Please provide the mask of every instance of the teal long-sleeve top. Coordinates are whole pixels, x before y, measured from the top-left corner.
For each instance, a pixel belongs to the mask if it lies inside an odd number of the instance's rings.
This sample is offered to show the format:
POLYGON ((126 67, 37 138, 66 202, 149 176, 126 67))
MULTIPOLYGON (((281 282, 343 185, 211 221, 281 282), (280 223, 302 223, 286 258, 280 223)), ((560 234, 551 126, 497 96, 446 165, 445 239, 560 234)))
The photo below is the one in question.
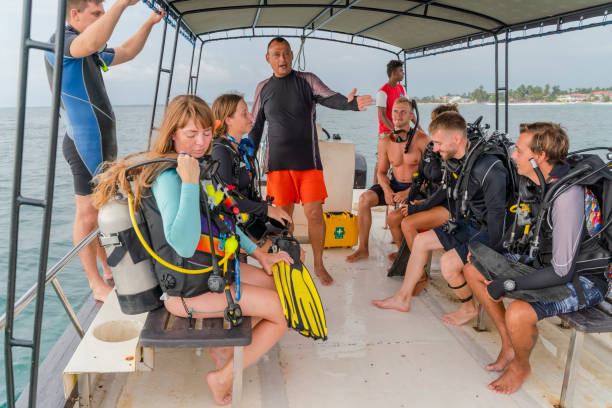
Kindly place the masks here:
MULTIPOLYGON (((157 177, 152 189, 163 223, 165 237, 167 241, 180 256, 187 258, 193 256, 197 247, 201 233, 201 224, 199 202, 199 186, 194 183, 183 183, 175 169, 167 169, 157 177)), ((257 246, 237 227, 237 234, 240 239, 240 245, 248 254, 252 254, 257 246)))

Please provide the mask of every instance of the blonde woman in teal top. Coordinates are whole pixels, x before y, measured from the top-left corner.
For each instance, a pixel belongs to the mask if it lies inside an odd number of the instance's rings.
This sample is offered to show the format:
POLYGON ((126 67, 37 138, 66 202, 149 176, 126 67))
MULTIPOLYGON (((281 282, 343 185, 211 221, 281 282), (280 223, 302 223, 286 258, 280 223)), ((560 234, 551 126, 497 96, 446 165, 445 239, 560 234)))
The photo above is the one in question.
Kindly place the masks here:
MULTIPOLYGON (((167 241, 181 257, 193 257, 200 238, 201 230, 199 198, 199 185, 200 169, 198 159, 209 153, 211 149, 213 119, 211 110, 205 102, 197 96, 182 95, 174 98, 168 106, 152 151, 147 154, 147 159, 166 157, 177 157, 177 168, 162 171, 160 165, 144 166, 132 183, 135 206, 139 205, 147 188, 151 188, 162 218, 164 233, 167 241)), ((271 266, 281 261, 292 263, 291 257, 285 252, 269 254, 258 247, 237 229, 241 247, 261 264, 263 268, 241 263, 241 297, 239 303, 244 315, 252 317, 252 343, 244 348, 244 368, 252 364, 278 342, 288 328, 271 274, 271 266)), ((227 305, 225 294, 209 292, 190 298, 183 298, 185 307, 180 297, 171 297, 165 301, 165 307, 172 314, 183 317, 187 316, 186 308, 193 310, 193 318, 217 318, 223 316, 223 311, 227 305)), ((233 356, 231 348, 212 348, 210 353, 217 370, 207 373, 206 380, 218 405, 228 405, 231 401, 231 391, 233 376, 233 356)), ((94 193, 95 203, 98 208, 109 200, 113 191, 110 187, 116 185, 125 174, 125 168, 130 164, 124 160, 114 164, 105 173, 94 193)), ((235 298, 235 292, 232 284, 231 291, 235 298)))

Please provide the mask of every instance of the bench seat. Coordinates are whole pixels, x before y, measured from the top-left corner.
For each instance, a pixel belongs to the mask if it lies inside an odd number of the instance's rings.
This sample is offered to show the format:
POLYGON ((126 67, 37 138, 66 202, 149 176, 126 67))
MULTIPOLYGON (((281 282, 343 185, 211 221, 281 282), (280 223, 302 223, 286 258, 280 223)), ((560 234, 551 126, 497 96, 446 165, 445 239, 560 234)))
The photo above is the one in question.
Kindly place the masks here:
POLYGON ((251 342, 252 338, 250 317, 244 317, 241 325, 230 330, 223 329, 223 318, 193 319, 193 328, 189 327, 189 319, 173 316, 163 307, 149 313, 140 335, 140 345, 144 347, 157 348, 187 348, 241 346, 248 346, 251 342))

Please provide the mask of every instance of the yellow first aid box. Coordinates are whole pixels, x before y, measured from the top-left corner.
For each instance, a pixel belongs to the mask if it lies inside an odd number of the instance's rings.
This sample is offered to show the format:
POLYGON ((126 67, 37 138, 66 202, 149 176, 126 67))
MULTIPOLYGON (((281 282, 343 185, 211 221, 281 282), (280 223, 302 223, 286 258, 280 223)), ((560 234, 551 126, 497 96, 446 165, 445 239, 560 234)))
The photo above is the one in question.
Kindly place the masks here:
POLYGON ((324 217, 326 225, 326 232, 324 244, 325 248, 338 247, 351 247, 357 245, 358 241, 358 224, 357 217, 350 212, 346 211, 344 212, 325 212, 324 217))

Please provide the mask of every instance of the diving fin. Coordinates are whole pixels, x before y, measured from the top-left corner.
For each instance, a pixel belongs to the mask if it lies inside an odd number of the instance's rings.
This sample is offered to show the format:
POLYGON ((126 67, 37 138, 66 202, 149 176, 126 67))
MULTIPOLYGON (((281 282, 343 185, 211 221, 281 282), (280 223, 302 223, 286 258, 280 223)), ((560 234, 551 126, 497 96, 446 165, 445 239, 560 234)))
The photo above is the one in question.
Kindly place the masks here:
POLYGON ((404 276, 406 268, 407 263, 410 256, 410 250, 406 242, 405 238, 403 237, 396 257, 388 271, 387 277, 400 276, 404 276))
POLYGON ((293 260, 294 264, 289 264, 283 261, 273 267, 274 281, 288 326, 306 337, 327 340, 327 327, 322 303, 315 285, 309 272, 300 259, 300 249, 299 244, 288 230, 284 230, 281 236, 274 238, 271 251, 276 252, 283 250, 289 253, 293 260))
POLYGON ((276 264, 271 267, 275 285, 278 293, 280 302, 282 307, 285 319, 288 320, 289 318, 289 312, 288 308, 289 308, 281 282, 281 271, 282 265, 276 264))

